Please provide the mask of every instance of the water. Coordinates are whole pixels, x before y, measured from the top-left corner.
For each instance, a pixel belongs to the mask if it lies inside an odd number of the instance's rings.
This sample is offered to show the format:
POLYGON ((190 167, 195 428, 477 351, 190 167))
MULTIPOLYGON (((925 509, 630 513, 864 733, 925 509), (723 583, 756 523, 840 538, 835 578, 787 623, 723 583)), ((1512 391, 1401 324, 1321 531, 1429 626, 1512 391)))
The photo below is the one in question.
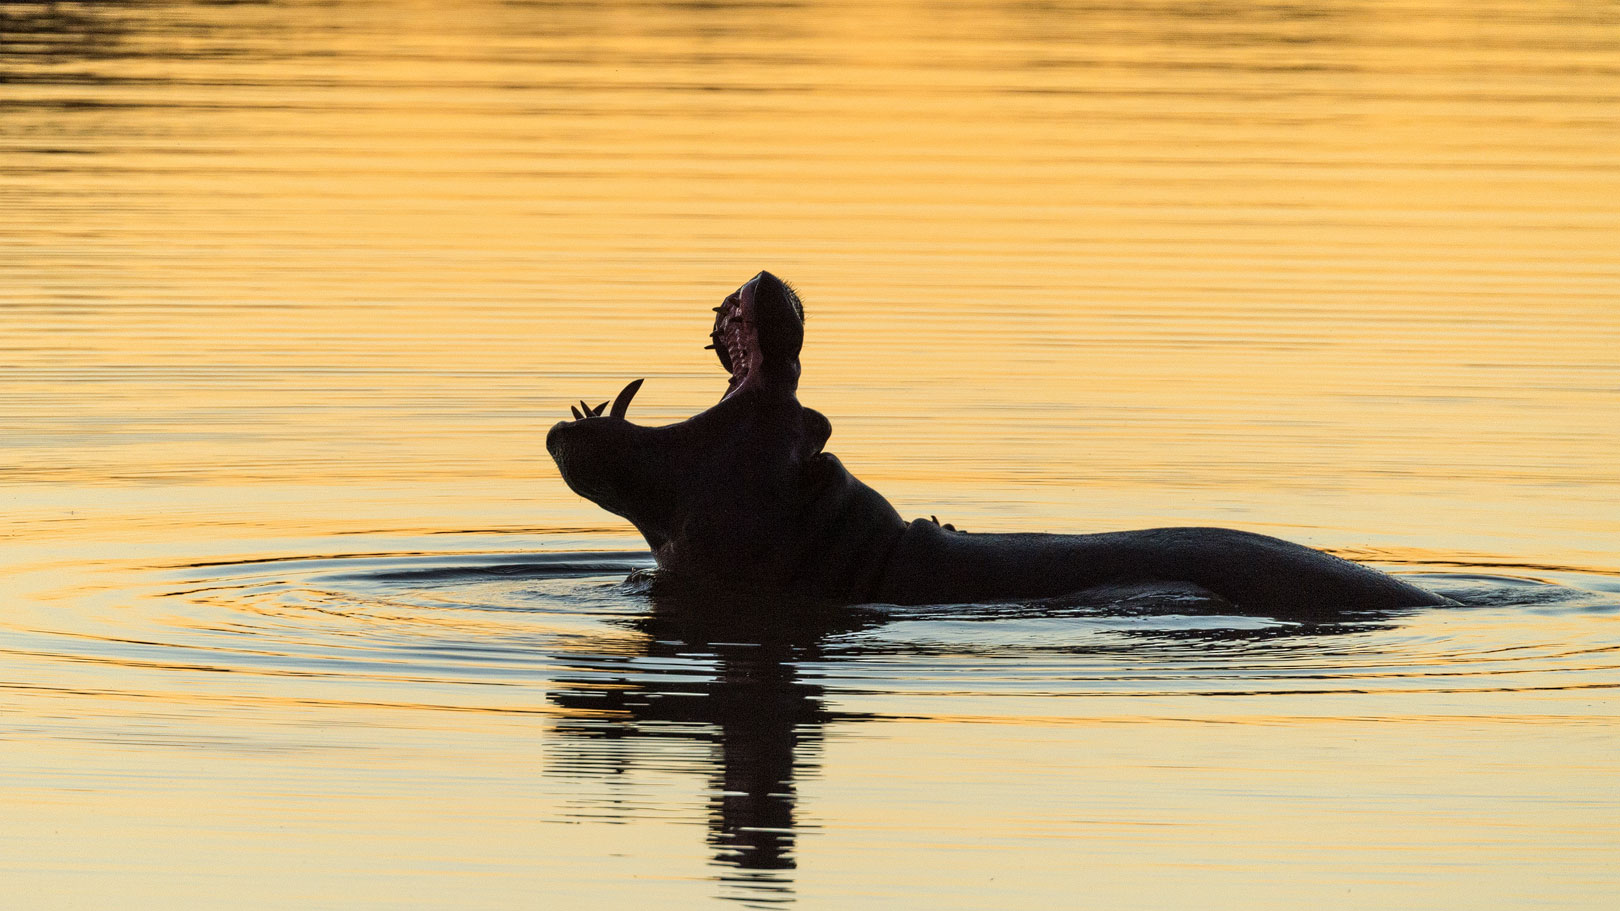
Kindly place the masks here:
POLYGON ((1620 683, 1620 293, 1620 12, 1608 4, 527 4, 375 2, 327 3, 0 3, 0 504, 1 845, 8 906, 509 907, 515 902, 840 907, 1327 907, 1606 907, 1620 888, 1615 686, 1620 683), (1401 571, 1467 606, 1360 617, 1330 627, 1204 614, 1168 602, 864 610, 805 619, 766 602, 723 622, 621 582, 647 559, 631 529, 565 490, 540 442, 567 404, 648 376, 632 418, 663 423, 707 407, 725 386, 704 345, 709 306, 761 267, 796 281, 809 312, 802 399, 833 419, 832 452, 902 509, 976 530, 1084 531, 1205 522, 1278 534, 1401 571))

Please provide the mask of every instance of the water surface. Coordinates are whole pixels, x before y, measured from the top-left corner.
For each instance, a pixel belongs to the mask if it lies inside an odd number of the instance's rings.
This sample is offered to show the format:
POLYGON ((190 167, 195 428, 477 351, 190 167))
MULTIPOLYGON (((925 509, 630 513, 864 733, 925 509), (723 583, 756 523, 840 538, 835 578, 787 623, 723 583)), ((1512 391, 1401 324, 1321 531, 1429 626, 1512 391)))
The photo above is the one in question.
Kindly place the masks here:
POLYGON ((0 838, 9 906, 478 907, 615 904, 1006 907, 1604 907, 1620 889, 1615 687, 1620 599, 1620 11, 1604 3, 532 3, 280 2, 0 4, 0 505, 0 733, 6 770, 0 838), (735 623, 654 600, 621 579, 647 560, 631 528, 567 492, 543 451, 543 431, 581 396, 597 402, 644 375, 637 420, 674 421, 713 403, 725 386, 706 344, 708 307, 762 267, 796 282, 809 312, 802 399, 833 419, 832 451, 908 516, 932 514, 972 530, 1083 531, 1210 523, 1277 534, 1413 575, 1468 605, 1310 626, 1136 602, 873 611, 804 620, 766 602, 735 623))

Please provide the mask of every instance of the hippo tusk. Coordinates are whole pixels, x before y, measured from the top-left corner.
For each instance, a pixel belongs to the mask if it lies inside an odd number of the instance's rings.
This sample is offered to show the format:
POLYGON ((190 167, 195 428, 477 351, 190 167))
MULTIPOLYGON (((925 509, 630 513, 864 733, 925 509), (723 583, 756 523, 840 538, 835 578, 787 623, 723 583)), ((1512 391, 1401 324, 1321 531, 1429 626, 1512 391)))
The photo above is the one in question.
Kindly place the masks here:
POLYGON ((583 416, 576 406, 570 405, 570 410, 576 420, 582 420, 583 416))
POLYGON ((624 418, 631 402, 645 379, 636 379, 628 384, 618 395, 612 403, 610 415, 619 418, 624 418))

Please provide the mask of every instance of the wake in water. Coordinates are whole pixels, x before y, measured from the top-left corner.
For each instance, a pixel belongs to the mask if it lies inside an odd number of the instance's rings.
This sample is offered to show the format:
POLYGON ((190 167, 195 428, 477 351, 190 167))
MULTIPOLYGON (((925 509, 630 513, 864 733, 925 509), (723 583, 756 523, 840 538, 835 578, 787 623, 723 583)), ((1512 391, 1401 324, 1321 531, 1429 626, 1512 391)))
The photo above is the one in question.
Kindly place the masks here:
MULTIPOLYGON (((1068 694, 1202 692, 1291 677, 1318 691, 1390 692, 1477 683, 1487 673, 1493 686, 1540 688, 1605 684, 1620 666, 1620 629, 1607 622, 1620 608, 1620 581, 1613 576, 1546 569, 1426 572, 1409 577, 1460 602, 1457 606, 1348 614, 1329 624, 1230 615, 1219 600, 1173 588, 1133 588, 1094 592, 1087 598, 1018 603, 833 608, 669 592, 650 583, 646 554, 623 552, 328 557, 227 563, 125 573, 115 584, 94 584, 72 593, 77 609, 16 615, 8 632, 9 653, 44 661, 54 670, 102 663, 149 670, 202 669, 287 680, 326 681, 320 698, 332 698, 331 683, 419 683, 433 688, 432 699, 473 707, 489 705, 488 681, 543 685, 561 665, 592 655, 643 663, 655 641, 680 642, 689 661, 707 661, 721 642, 788 648, 788 658, 815 656, 834 691, 845 672, 864 690, 892 686, 914 692, 920 680, 949 665, 953 692, 1018 692, 1022 686, 1068 694), (903 669, 870 663, 879 656, 913 662, 903 669)), ((60 674, 33 672, 26 679, 47 680, 60 674)))
MULTIPOLYGON (((1491 659, 1522 670, 1538 659, 1543 672, 1568 641, 1535 634, 1551 618, 1603 617, 1620 609, 1620 583, 1611 577, 1570 572, 1508 573, 1426 572, 1406 576, 1459 602, 1456 606, 1348 613, 1334 623, 1308 623, 1232 614, 1225 603, 1197 590, 1166 586, 1135 586, 1090 591, 1084 597, 1029 602, 914 606, 870 605, 844 608, 673 591, 655 584, 648 555, 624 552, 323 558, 192 567, 170 574, 188 584, 168 592, 222 622, 205 625, 240 639, 258 638, 256 653, 273 640, 299 646, 286 657, 332 650, 322 657, 355 659, 356 642, 421 654, 450 647, 486 656, 498 650, 573 651, 587 644, 619 653, 650 630, 698 646, 716 642, 788 643, 813 648, 820 657, 892 653, 935 654, 942 645, 982 655, 1108 651, 1127 659, 1148 643, 1179 647, 1182 659, 1204 668, 1221 643, 1250 649, 1291 640, 1288 649, 1270 652, 1282 671, 1294 657, 1342 655, 1349 641, 1358 653, 1378 653, 1380 667, 1441 662, 1434 650, 1413 651, 1414 630, 1445 630, 1460 642, 1443 656, 1444 663, 1491 659)), ((440 669, 477 674, 489 670, 471 664, 440 669)), ((171 647, 220 646, 179 638, 171 647)), ((1433 646, 1445 637, 1431 631, 1418 638, 1433 646)))

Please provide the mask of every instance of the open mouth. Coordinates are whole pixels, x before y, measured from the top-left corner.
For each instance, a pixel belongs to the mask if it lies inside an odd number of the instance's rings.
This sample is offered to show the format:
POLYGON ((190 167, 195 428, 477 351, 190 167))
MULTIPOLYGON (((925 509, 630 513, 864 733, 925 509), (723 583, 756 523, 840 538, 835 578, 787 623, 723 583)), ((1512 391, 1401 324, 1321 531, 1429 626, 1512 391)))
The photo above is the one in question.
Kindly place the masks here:
POLYGON ((727 297, 721 306, 714 308, 716 313, 715 327, 711 334, 712 344, 706 347, 714 349, 721 364, 731 374, 726 395, 735 392, 759 366, 761 353, 756 324, 750 311, 753 296, 746 287, 727 297))
POLYGON ((803 307, 792 287, 768 272, 762 271, 714 308, 716 315, 709 348, 715 351, 720 363, 731 374, 724 400, 745 387, 768 385, 791 391, 797 387, 799 354, 803 340, 803 307))

